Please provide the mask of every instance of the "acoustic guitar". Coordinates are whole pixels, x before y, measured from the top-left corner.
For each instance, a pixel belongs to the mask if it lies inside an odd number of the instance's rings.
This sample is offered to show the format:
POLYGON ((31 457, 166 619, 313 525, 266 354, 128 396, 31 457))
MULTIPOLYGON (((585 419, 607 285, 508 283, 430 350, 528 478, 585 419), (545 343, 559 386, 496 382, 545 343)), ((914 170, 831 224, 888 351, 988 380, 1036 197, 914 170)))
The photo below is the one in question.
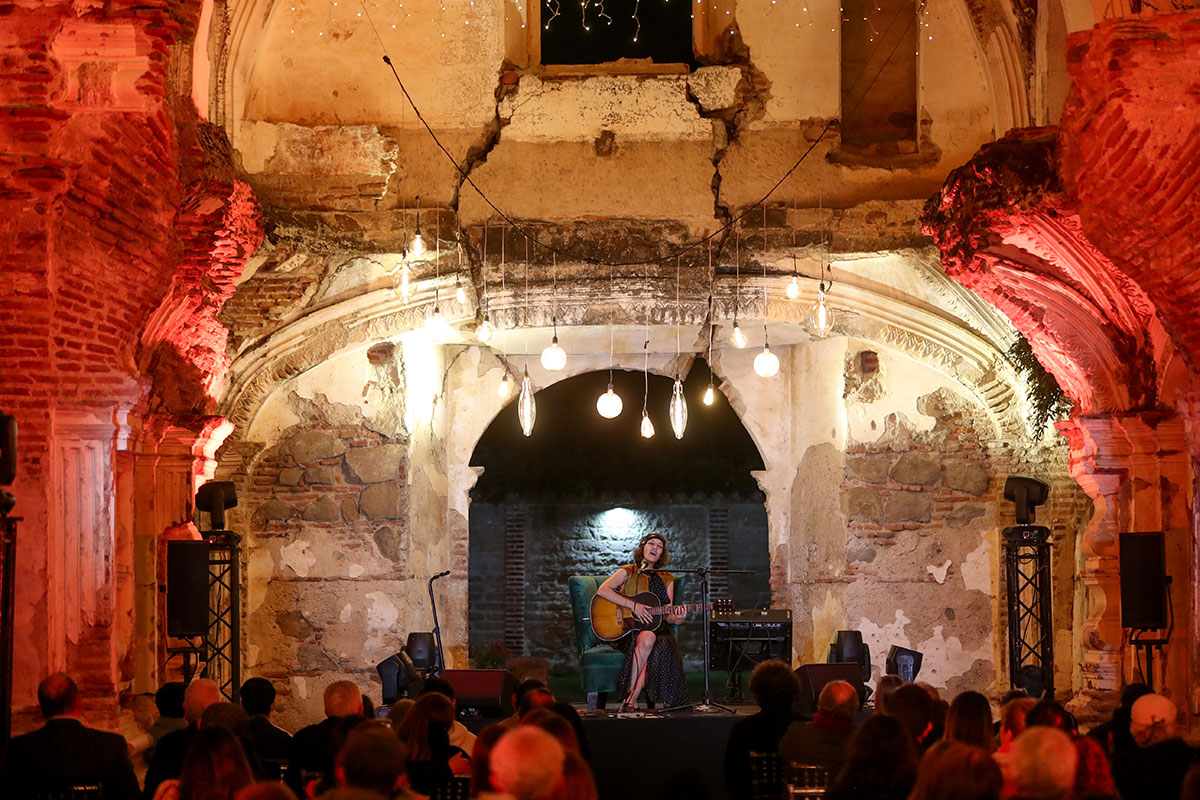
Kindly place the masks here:
POLYGON ((707 604, 693 604, 659 605, 659 598, 651 592, 643 592, 631 597, 635 602, 646 607, 653 619, 647 624, 636 618, 632 609, 619 606, 597 594, 592 597, 590 608, 590 621, 593 632, 598 639, 607 642, 614 642, 631 633, 645 631, 654 631, 661 625, 663 616, 679 613, 685 610, 690 613, 710 610, 725 611, 732 611, 732 602, 728 600, 720 600, 707 604))

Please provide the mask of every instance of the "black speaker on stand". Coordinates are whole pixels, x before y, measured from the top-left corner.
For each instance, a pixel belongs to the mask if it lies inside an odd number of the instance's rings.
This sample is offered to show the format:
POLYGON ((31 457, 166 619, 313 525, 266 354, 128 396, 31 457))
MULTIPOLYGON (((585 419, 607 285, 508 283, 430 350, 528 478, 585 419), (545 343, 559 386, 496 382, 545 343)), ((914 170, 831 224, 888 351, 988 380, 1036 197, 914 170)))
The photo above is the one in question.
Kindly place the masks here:
POLYGON ((1131 631, 1130 643, 1142 650, 1145 658, 1144 682, 1152 688, 1154 684, 1153 665, 1154 650, 1169 643, 1173 630, 1174 620, 1170 600, 1171 577, 1166 574, 1164 535, 1162 531, 1149 532, 1127 532, 1119 534, 1121 625, 1131 631), (1163 635, 1150 635, 1161 631, 1163 635))

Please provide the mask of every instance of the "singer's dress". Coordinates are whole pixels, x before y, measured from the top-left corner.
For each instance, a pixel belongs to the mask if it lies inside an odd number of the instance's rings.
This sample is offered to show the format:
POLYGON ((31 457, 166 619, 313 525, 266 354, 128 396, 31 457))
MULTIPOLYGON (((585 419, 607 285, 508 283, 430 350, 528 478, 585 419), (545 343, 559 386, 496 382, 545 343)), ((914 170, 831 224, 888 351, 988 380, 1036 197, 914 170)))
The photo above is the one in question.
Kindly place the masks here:
MULTIPOLYGON (((647 698, 661 708, 687 705, 689 701, 687 693, 682 662, 675 638, 665 620, 656 632, 656 640, 647 663, 644 687, 647 698)), ((618 680, 618 689, 622 699, 627 696, 633 677, 633 653, 637 638, 636 634, 629 634, 618 641, 617 648, 626 655, 618 680)), ((649 591, 658 597, 660 604, 665 605, 673 602, 667 592, 667 585, 657 571, 646 571, 649 578, 649 591)), ((635 575, 636 569, 632 564, 622 568, 635 575)))

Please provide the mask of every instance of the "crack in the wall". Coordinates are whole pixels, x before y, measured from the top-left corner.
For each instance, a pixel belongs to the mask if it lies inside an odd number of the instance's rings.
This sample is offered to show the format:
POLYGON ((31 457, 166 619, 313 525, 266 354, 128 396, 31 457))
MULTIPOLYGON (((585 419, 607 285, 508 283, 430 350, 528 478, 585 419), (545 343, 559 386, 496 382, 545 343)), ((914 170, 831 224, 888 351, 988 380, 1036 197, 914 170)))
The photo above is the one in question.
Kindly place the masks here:
MULTIPOLYGON (((734 218, 733 210, 722 200, 721 191, 724 176, 721 171, 721 165, 731 146, 738 142, 743 131, 747 130, 750 124, 764 115, 769 84, 763 73, 753 65, 749 48, 742 38, 738 25, 735 21, 730 28, 731 38, 725 42, 729 48, 723 55, 721 65, 737 67, 742 75, 736 91, 736 100, 732 106, 707 112, 689 84, 685 91, 686 100, 695 106, 700 117, 712 121, 714 125, 714 148, 712 157, 713 175, 711 186, 713 197, 714 217, 722 227, 730 225, 734 218)), ((718 256, 723 252, 732 232, 728 228, 718 239, 716 249, 718 256)), ((715 268, 708 277, 710 282, 715 278, 715 268)))

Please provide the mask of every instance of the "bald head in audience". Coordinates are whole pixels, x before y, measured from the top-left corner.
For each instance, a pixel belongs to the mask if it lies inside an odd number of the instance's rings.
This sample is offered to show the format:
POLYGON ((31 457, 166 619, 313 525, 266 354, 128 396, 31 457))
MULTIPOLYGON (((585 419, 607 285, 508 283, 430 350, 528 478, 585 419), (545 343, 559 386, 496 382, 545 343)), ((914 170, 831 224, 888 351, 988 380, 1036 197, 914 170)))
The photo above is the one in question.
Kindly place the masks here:
POLYGON ((1056 800, 1067 797, 1074 785, 1078 756, 1077 751, 1070 737, 1061 730, 1045 726, 1035 726, 1027 729, 1014 740, 1005 768, 1006 797, 1045 800, 1056 800))
POLYGON ((543 800, 551 795, 561 780, 563 772, 564 752, 560 744, 550 734, 535 726, 520 726, 501 736, 490 754, 491 783, 497 791, 508 793, 518 800, 543 800))
POLYGON ((860 707, 860 699, 856 690, 849 682, 842 680, 834 680, 826 684, 823 688, 818 699, 818 710, 846 720, 852 720, 860 707))
POLYGON ((1177 710, 1173 702, 1164 696, 1152 693, 1141 696, 1133 703, 1130 713, 1130 733, 1140 747, 1145 747, 1176 737, 1177 719, 1177 710))
POLYGON ((354 682, 346 680, 332 682, 324 691, 324 709, 327 717, 343 717, 353 715, 361 715, 363 711, 362 694, 360 689, 354 682))
POLYGON ((209 679, 201 678, 193 681, 187 685, 183 701, 184 719, 189 723, 198 723, 202 715, 211 706, 224 700, 217 683, 209 679))

